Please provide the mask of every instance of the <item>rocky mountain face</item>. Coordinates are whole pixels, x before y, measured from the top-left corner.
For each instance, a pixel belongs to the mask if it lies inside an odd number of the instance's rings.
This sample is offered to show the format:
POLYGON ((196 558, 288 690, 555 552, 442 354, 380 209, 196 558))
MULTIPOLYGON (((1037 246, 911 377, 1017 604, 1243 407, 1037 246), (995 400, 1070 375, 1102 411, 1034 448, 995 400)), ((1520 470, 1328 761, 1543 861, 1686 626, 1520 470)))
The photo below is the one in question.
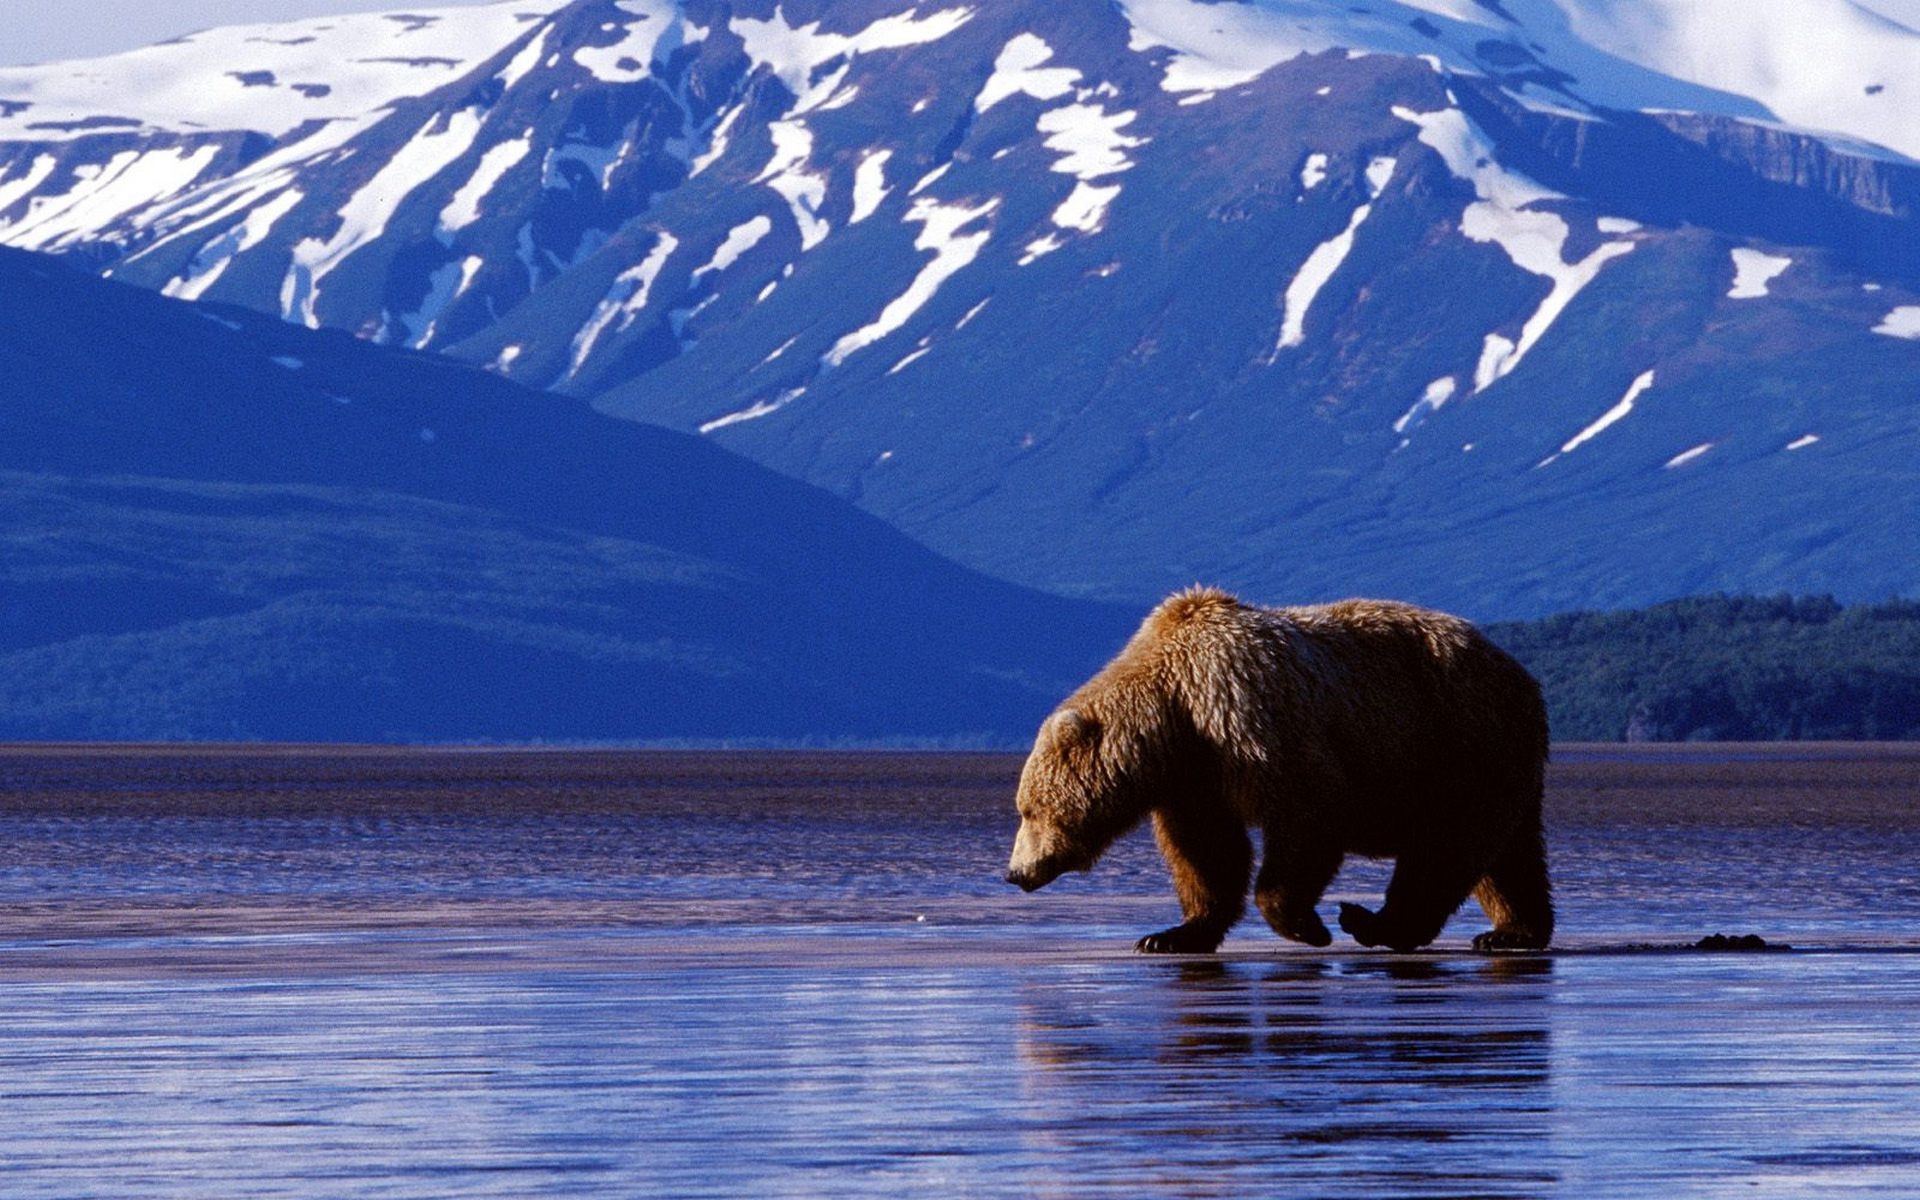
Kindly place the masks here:
POLYGON ((1049 709, 1123 641, 1138 613, 1026 591, 959 568, 842 501, 685 434, 594 414, 583 402, 539 394, 445 359, 303 329, 240 308, 179 302, 84 275, 44 256, 0 251, 0 739, 432 741, 521 740, 1022 743, 1049 709))
POLYGON ((971 568, 1056 592, 1137 602, 1198 578, 1277 601, 1384 592, 1502 618, 1715 590, 1818 591, 1865 599, 1920 590, 1920 415, 1911 386, 1920 362, 1920 126, 1920 34, 1847 3, 1551 0, 1200 3, 1196 0, 524 0, 210 32, 109 60, 0 71, 0 242, 59 254, 144 287, 443 354, 630 419, 676 427, 838 494, 971 568))

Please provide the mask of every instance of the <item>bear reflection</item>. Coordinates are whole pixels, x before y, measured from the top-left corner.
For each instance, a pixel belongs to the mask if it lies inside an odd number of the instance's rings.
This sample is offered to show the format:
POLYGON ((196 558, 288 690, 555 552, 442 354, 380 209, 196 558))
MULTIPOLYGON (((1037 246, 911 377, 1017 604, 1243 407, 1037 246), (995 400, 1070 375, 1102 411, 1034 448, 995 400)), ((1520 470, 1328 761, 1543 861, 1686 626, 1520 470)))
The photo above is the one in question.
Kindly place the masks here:
POLYGON ((1284 1179, 1292 1190, 1360 1196, 1403 1190, 1416 1181, 1478 1194, 1533 1196, 1550 1190, 1556 1178, 1547 1152, 1551 1121, 1549 992, 1553 962, 1545 958, 1462 960, 1398 957, 1261 962, 1198 960, 1155 964, 1124 984, 1127 995, 1035 986, 1022 995, 1019 1051, 1030 1115, 1051 1146, 1104 1147, 1116 1169, 1137 1169, 1164 1194, 1231 1194, 1284 1179))

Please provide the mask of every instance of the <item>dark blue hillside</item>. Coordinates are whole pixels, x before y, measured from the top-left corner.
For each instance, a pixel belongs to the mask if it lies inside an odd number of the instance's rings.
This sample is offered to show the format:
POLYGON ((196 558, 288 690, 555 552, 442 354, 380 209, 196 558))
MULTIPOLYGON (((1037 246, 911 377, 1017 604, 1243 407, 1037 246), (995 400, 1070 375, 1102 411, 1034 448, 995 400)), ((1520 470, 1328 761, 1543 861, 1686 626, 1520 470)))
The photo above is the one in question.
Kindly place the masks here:
POLYGON ((0 250, 0 737, 24 738, 1017 740, 1125 636, 1130 614, 1006 586, 946 562, 844 502, 685 435, 611 419, 441 359, 369 346, 343 333, 309 332, 240 310, 197 308, 85 276, 45 258, 0 250))

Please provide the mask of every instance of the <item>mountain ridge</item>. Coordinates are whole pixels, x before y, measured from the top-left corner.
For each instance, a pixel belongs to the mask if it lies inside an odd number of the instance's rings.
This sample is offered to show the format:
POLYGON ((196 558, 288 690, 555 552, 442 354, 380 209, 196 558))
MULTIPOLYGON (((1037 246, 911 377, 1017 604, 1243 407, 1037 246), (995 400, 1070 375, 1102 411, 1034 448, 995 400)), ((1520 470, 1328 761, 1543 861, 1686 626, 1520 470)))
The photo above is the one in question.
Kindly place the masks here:
POLYGON ((1039 588, 1137 603, 1199 577, 1300 601, 1375 590, 1496 617, 1664 599, 1693 589, 1826 592, 1857 600, 1920 589, 1896 530, 1915 511, 1910 379, 1920 302, 1914 147, 1887 114, 1920 88, 1920 34, 1841 4, 1721 14, 1721 29, 1702 29, 1695 6, 1526 2, 1008 4, 575 2, 351 19, 326 32, 384 26, 455 64, 381 65, 406 82, 382 107, 273 145, 259 131, 77 130, 16 142, 34 109, 0 120, 0 239, 59 250, 133 282, 443 352, 620 415, 691 431, 847 498, 966 565, 1039 588), (149 160, 162 177, 209 147, 237 169, 169 197, 117 182, 149 160), (1828 22, 1858 51, 1846 69, 1784 53, 1828 22), (1745 49, 1727 65, 1697 52, 1714 38, 1745 49))

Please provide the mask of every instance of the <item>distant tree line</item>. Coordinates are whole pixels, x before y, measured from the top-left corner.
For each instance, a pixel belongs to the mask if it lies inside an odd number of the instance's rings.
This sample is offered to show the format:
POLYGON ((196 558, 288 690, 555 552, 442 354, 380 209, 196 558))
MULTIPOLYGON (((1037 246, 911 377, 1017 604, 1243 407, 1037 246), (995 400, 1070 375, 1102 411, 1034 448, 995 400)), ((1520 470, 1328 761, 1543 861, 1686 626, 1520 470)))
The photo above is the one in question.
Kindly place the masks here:
POLYGON ((1674 601, 1632 611, 1567 613, 1535 621, 1492 624, 1486 632, 1531 669, 1545 687, 1556 741, 1920 740, 1920 601, 1843 606, 1830 597, 1744 597, 1717 595, 1674 601))

